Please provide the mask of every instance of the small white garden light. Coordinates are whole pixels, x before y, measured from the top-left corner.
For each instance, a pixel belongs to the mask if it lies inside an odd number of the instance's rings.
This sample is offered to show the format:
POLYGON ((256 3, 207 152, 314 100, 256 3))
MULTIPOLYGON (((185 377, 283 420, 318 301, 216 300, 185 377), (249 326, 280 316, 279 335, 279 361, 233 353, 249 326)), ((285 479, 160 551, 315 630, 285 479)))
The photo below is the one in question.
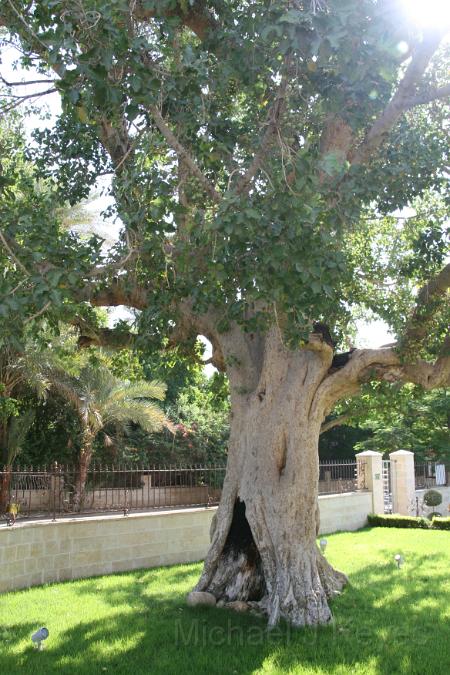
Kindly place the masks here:
POLYGON ((322 553, 325 554, 325 552, 327 545, 327 539, 323 538, 321 539, 320 540, 320 548, 322 553))
POLYGON ((400 569, 404 561, 403 557, 399 554, 394 555, 394 559, 396 563, 398 568, 400 569))
POLYGON ((42 642, 47 639, 49 635, 49 631, 46 627, 42 627, 31 636, 31 639, 35 646, 38 650, 42 650, 43 646, 42 642))

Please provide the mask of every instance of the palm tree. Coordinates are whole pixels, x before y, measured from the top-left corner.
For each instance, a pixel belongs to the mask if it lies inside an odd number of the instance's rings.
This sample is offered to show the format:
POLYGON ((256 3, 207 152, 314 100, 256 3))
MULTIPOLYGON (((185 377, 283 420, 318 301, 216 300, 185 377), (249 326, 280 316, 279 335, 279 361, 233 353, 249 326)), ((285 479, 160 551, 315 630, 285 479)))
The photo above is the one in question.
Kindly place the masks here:
POLYGON ((103 365, 88 365, 83 367, 77 377, 71 376, 62 370, 49 373, 52 387, 73 406, 81 425, 81 448, 79 456, 74 499, 75 507, 80 509, 83 501, 88 472, 94 451, 93 444, 98 434, 108 425, 113 424, 120 427, 126 427, 130 422, 141 426, 146 432, 159 432, 164 426, 172 428, 163 410, 150 399, 164 400, 167 385, 157 381, 138 381, 134 382, 124 381, 116 377, 103 365))

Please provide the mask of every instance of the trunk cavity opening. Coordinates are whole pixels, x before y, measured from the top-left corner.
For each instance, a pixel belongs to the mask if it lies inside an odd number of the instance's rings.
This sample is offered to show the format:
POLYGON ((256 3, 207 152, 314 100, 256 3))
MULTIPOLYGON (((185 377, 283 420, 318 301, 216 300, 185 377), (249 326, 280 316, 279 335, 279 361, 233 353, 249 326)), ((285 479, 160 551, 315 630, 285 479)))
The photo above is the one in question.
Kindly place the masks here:
POLYGON ((286 434, 284 431, 282 435, 281 444, 278 453, 277 465, 278 473, 280 479, 283 474, 286 466, 287 458, 287 450, 288 450, 286 434))
POLYGON ((238 498, 234 505, 232 521, 217 568, 208 590, 225 602, 230 602, 238 600, 247 601, 260 601, 266 593, 266 587, 260 554, 257 547, 249 524, 245 514, 246 509, 245 503, 238 498))

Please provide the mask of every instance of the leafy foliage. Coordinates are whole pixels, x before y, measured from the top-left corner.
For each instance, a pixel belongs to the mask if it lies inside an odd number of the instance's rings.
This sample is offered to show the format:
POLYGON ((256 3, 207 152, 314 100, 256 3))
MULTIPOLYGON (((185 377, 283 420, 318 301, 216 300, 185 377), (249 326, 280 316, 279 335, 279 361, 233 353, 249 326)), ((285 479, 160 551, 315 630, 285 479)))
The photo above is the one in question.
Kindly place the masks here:
POLYGON ((25 334, 38 327, 44 319, 57 329, 59 319, 68 317, 67 300, 72 297, 74 288, 81 288, 85 277, 100 256, 100 241, 95 236, 84 242, 61 226, 63 211, 57 192, 52 184, 38 176, 35 166, 25 159, 25 140, 19 117, 14 115, 0 120, 0 153, 2 157, 0 176, 0 218, 1 222, 0 259, 4 271, 0 279, 0 347, 6 348, 10 347, 19 351, 23 349, 25 334))
POLYGON ((425 529, 429 529, 431 525, 429 521, 425 518, 421 517, 395 515, 386 514, 388 515, 368 514, 368 522, 370 526, 377 527, 413 528, 425 529))
MULTIPOLYGON (((44 0, 36 4, 15 0, 14 7, 1 7, 1 18, 24 52, 23 62, 56 76, 63 110, 53 129, 35 134, 36 148, 26 154, 18 120, 13 116, 1 124, 0 216, 5 237, 0 255, 6 271, 0 280, 0 339, 21 351, 25 333, 46 320, 56 332, 62 319, 97 328, 101 322, 85 301, 121 281, 125 296, 138 287, 145 288, 146 306, 135 322, 139 350, 166 346, 180 319, 178 308, 188 300, 194 311, 219 310, 218 334, 237 322, 246 332, 260 331, 277 322, 288 344, 299 348, 315 320, 325 320, 343 344, 351 339, 353 319, 374 312, 401 335, 419 286, 445 262, 448 249, 448 151, 445 104, 437 99, 425 106, 409 106, 367 161, 353 161, 370 134, 374 120, 380 119, 408 67, 403 47, 413 52, 423 36, 402 18, 399 2, 380 3, 369 0, 331 0, 321 3, 198 1, 126 2, 44 0), (106 265, 98 239, 82 240, 62 227, 60 209, 62 195, 72 203, 84 198, 99 174, 113 170, 114 211, 125 228, 106 265), (248 173, 256 159, 258 165, 249 179, 248 173)), ((425 394, 407 389, 404 394, 384 384, 369 388, 352 414, 356 421, 362 409, 371 413, 363 426, 375 432, 359 446, 391 450, 394 444, 443 454, 448 446, 448 400, 444 393, 425 394)), ((198 369, 179 359, 181 348, 157 368, 172 375, 169 397, 180 423, 199 429, 201 408, 214 410, 198 369), (188 380, 196 392, 180 394, 188 380)), ((433 336, 420 356, 435 357, 450 319, 444 295, 434 307, 433 336)), ((442 43, 423 78, 420 93, 431 92, 444 81, 448 46, 442 43)), ((146 355, 139 364, 123 354, 114 361, 117 372, 132 371, 132 379, 148 376, 159 357, 146 355)), ((224 408, 204 421, 200 437, 224 442, 224 408)), ((183 348, 189 358, 202 356, 193 333, 186 331, 183 348)), ((199 439, 199 457, 211 450, 199 439)), ((103 359, 91 351, 92 368, 103 359)))
POLYGON ((149 399, 164 400, 165 387, 162 383, 155 381, 124 382, 115 377, 106 367, 98 365, 94 367, 87 365, 82 368, 77 377, 73 377, 62 371, 54 371, 50 374, 52 387, 73 406, 83 427, 88 428, 93 437, 109 423, 125 425, 131 422, 140 426, 147 431, 154 431, 159 430, 168 423, 163 411, 149 399))
POLYGON ((372 431, 371 437, 357 443, 355 447, 358 451, 369 449, 385 452, 391 452, 395 449, 405 448, 414 451, 420 458, 448 458, 449 448, 449 415, 450 407, 448 390, 438 389, 427 392, 411 385, 399 386, 386 383, 368 385, 360 398, 354 399, 349 408, 354 420, 359 422, 360 428, 372 431))
POLYGON ((11 348, 0 349, 0 442, 1 462, 6 465, 12 463, 23 448, 26 436, 34 421, 36 400, 43 400, 47 394, 49 383, 47 375, 49 370, 48 355, 36 350, 36 345, 29 338, 25 349, 21 353, 11 348))
MULTIPOLYGON (((222 310, 221 330, 237 320, 247 331, 263 328, 282 315, 286 335, 296 346, 315 320, 323 318, 344 337, 352 314, 360 307, 370 307, 396 325, 411 304, 418 273, 414 252, 426 251, 427 267, 435 267, 442 250, 440 224, 417 224, 414 241, 394 217, 384 221, 382 237, 373 219, 403 208, 428 191, 448 195, 445 108, 438 100, 426 107, 412 108, 396 123, 388 143, 382 142, 369 163, 353 162, 337 136, 351 134, 357 149, 371 124, 384 110, 405 70, 403 45, 414 45, 420 37, 401 13, 401 3, 376 3, 371 0, 330 0, 326 3, 244 2, 145 2, 131 5, 125 0, 87 0, 71 5, 61 0, 47 0, 31 5, 18 0, 15 7, 27 18, 21 21, 5 7, 6 22, 27 53, 25 61, 56 72, 64 110, 53 130, 34 135, 41 148, 33 153, 39 177, 56 179, 57 191, 66 193, 72 203, 81 198, 100 172, 116 167, 112 189, 126 232, 116 252, 120 258, 132 239, 141 253, 129 279, 149 285, 149 305, 141 318, 141 330, 160 344, 173 324, 173 304, 189 295, 197 311, 214 305, 222 310), (276 132, 249 192, 242 188, 246 168, 264 144, 263 134, 276 100, 281 104, 276 132), (372 278, 376 260, 400 290, 390 297, 372 278), (393 262, 391 242, 397 231, 413 251, 412 259, 393 262), (174 134, 191 161, 175 159, 166 131, 174 134), (408 268, 412 283, 401 283, 408 268), (246 311, 255 304, 262 309, 255 313, 246 311), (214 191, 223 199, 209 199, 214 191), (185 167, 195 163, 196 173, 185 167)), ((75 291, 100 253, 95 240, 88 246, 54 234, 42 242, 58 268, 38 283, 41 301, 20 311, 41 309, 47 297, 61 311, 70 294, 65 289, 75 291), (61 260, 71 272, 62 272, 61 260)), ((432 91, 445 71, 445 45, 436 55, 422 85, 432 91)), ((33 209, 26 233, 44 222, 42 211, 33 209)), ((12 225, 16 211, 9 216, 11 236, 22 238, 23 223, 17 232, 12 225)))
POLYGON ((443 518, 439 517, 434 517, 432 521, 432 528, 435 529, 446 530, 450 530, 450 517, 443 518))
POLYGON ((440 505, 442 502, 442 496, 440 492, 436 490, 428 490, 423 497, 423 502, 427 505, 425 506, 434 507, 440 505))
POLYGON ((23 412, 11 418, 7 427, 5 442, 7 452, 5 464, 11 466, 22 451, 26 437, 34 421, 35 414, 33 409, 28 409, 23 412))

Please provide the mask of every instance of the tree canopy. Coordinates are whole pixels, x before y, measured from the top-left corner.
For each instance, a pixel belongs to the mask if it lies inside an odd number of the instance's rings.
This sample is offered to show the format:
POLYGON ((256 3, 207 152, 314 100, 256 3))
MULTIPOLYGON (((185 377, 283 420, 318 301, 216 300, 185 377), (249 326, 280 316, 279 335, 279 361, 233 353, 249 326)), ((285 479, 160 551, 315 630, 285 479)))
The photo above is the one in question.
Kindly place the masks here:
MULTIPOLYGON (((219 329, 225 331, 235 321, 248 332, 278 322, 293 345, 306 339, 314 321, 323 320, 342 338, 349 335, 349 321, 360 306, 372 309, 399 326, 411 310, 416 284, 439 271, 444 259, 443 214, 448 205, 446 104, 444 29, 419 30, 402 13, 402 3, 394 1, 267 2, 87 2, 44 1, 37 3, 6 2, 0 19, 25 54, 23 61, 53 75, 53 86, 61 95, 64 110, 53 128, 36 134, 33 176, 16 160, 20 139, 3 168, 2 224, 9 263, 8 288, 14 288, 16 275, 29 277, 23 292, 8 293, 0 308, 6 320, 27 309, 29 314, 67 311, 67 301, 90 299, 94 303, 127 304, 143 310, 139 329, 149 340, 172 333, 172 340, 193 345, 191 325, 181 315, 186 308, 202 314, 212 307, 220 308, 219 329), (84 242, 58 230, 47 201, 57 195, 76 203, 104 171, 115 172, 112 188, 125 231, 110 263, 101 262, 98 241, 84 242), (413 203, 414 198, 430 191, 441 194, 439 205, 429 209, 429 218, 414 230, 401 227, 396 217, 378 219, 413 203), (376 284, 382 276, 401 290, 402 312, 392 311, 400 291, 390 295, 376 284), (20 190, 25 173, 34 184, 20 190), (392 238, 401 244, 392 256, 392 238)), ((124 342, 130 337, 103 331, 96 339, 124 342)))

